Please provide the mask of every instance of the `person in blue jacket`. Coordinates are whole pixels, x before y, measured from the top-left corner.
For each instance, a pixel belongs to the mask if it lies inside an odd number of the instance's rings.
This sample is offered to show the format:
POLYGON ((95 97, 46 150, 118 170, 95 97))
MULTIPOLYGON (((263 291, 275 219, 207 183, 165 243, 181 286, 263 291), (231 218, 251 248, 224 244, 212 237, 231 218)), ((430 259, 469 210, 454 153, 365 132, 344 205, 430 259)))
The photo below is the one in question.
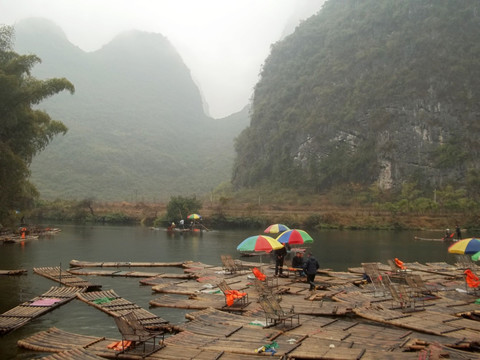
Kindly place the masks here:
POLYGON ((310 285, 310 291, 314 290, 316 286, 314 282, 317 271, 319 267, 319 263, 318 262, 312 254, 310 251, 307 256, 307 260, 305 262, 303 266, 304 272, 306 273, 307 277, 307 281, 310 285))

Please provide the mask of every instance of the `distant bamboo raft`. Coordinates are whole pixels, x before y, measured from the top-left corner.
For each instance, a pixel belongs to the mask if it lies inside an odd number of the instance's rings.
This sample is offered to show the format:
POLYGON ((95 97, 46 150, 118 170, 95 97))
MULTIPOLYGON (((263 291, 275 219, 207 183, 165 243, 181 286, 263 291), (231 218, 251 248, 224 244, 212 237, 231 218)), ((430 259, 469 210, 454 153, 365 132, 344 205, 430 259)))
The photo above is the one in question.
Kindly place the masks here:
POLYGON ((91 275, 98 276, 123 277, 151 278, 159 278, 182 279, 189 279, 193 278, 193 275, 187 274, 174 274, 160 273, 148 272, 136 271, 114 270, 90 270, 82 268, 75 268, 70 270, 69 268, 68 273, 76 275, 82 275, 87 276, 91 275))
MULTIPOLYGON (((99 355, 97 349, 103 349, 107 353, 107 345, 117 340, 109 338, 76 334, 61 330, 55 327, 53 327, 45 331, 38 332, 24 339, 18 340, 17 345, 21 348, 35 351, 46 352, 52 352, 62 354, 67 351, 74 350, 89 349, 89 351, 99 355)), ((110 350, 111 355, 115 353, 110 350)))
POLYGON ((24 269, 17 269, 15 270, 0 270, 0 275, 23 275, 28 273, 28 270, 24 269))
POLYGON ((50 290, 43 294, 17 306, 0 315, 0 335, 2 335, 19 328, 33 319, 42 315, 70 301, 75 298, 76 294, 84 291, 84 288, 74 287, 52 287, 50 290))
POLYGON ((186 262, 96 262, 82 261, 74 259, 70 261, 70 267, 180 267, 184 267, 186 262))
POLYGON ((119 316, 133 311, 141 323, 146 327, 153 329, 163 329, 168 322, 169 321, 163 319, 152 313, 142 308, 138 305, 122 298, 112 290, 107 291, 101 291, 80 293, 76 294, 79 299, 96 308, 112 316, 119 316))
POLYGON ((87 291, 101 288, 101 285, 93 284, 83 279, 73 275, 69 274, 67 271, 63 270, 59 267, 42 267, 40 268, 33 268, 34 272, 42 276, 57 282, 63 285, 71 287, 82 287, 87 289, 87 291))
POLYGON ((115 270, 91 270, 80 268, 75 269, 68 269, 68 273, 75 275, 92 276, 99 276, 122 277, 134 277, 147 278, 161 275, 160 273, 146 272, 133 271, 115 270))

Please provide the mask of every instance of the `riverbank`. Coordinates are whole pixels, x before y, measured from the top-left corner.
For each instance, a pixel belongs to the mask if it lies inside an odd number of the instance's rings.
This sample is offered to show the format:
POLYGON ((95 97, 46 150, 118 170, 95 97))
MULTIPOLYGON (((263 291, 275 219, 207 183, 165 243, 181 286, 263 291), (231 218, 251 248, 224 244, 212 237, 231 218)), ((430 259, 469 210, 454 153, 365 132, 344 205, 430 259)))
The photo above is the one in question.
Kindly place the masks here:
MULTIPOLYGON (((292 204, 272 204, 232 203, 221 205, 213 203, 205 202, 201 210, 204 225, 210 228, 220 229, 225 228, 259 228, 267 226, 272 223, 283 223, 293 228, 316 229, 345 229, 396 230, 401 229, 424 230, 436 230, 444 232, 446 228, 454 229, 456 223, 460 223, 463 228, 473 229, 478 228, 477 220, 474 216, 460 212, 446 212, 404 213, 381 210, 373 206, 335 206, 323 201, 306 205, 292 204)), ((43 204, 32 211, 31 218, 35 221, 68 221, 125 224, 142 224, 148 226, 156 225, 162 227, 167 227, 170 221, 180 219, 165 219, 166 203, 126 202, 85 202, 74 205, 63 202, 57 203, 43 204)))

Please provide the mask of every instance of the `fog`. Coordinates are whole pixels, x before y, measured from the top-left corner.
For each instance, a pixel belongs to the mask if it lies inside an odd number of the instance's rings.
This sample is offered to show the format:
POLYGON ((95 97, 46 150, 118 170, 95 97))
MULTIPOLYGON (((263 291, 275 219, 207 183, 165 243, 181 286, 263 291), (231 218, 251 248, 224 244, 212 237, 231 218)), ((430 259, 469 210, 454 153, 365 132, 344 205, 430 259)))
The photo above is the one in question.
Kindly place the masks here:
POLYGON ((42 17, 53 21, 63 29, 69 41, 86 51, 97 50, 121 32, 136 29, 151 32, 160 33, 168 38, 180 54, 190 70, 208 105, 211 117, 220 118, 240 110, 249 102, 262 65, 270 50, 271 45, 293 31, 300 22, 320 10, 324 0, 245 0, 239 1, 225 0, 27 0, 0 0, 0 24, 12 25, 28 17, 42 17))

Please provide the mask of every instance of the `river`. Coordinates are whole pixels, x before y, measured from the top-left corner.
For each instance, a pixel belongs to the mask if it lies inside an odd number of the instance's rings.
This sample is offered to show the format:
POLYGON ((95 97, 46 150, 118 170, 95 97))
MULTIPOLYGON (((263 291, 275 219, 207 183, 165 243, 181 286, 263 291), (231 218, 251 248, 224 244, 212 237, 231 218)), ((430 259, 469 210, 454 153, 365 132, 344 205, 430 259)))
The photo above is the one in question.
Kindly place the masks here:
MULTIPOLYGON (((194 235, 170 235, 164 231, 135 226, 67 225, 61 225, 62 233, 21 243, 0 245, 0 270, 28 268, 28 275, 14 276, 0 276, 0 314, 45 292, 56 283, 33 273, 33 267, 60 266, 67 270, 70 260, 130 262, 172 262, 192 260, 214 265, 221 265, 220 254, 229 254, 238 258, 236 246, 248 236, 260 234, 262 230, 238 230, 212 231, 194 235)), ((456 258, 447 252, 448 245, 442 242, 414 240, 414 236, 437 238, 442 236, 442 232, 380 231, 342 231, 327 230, 309 233, 315 240, 309 247, 317 258, 321 267, 345 272, 348 267, 359 266, 363 262, 383 262, 396 257, 406 262, 430 262, 445 261, 453 264, 456 258)), ((18 349, 16 341, 53 326, 63 330, 89 335, 119 338, 119 334, 112 318, 98 310, 75 299, 69 303, 0 338, 0 359, 33 359, 41 354, 18 349)), ((113 289, 117 294, 147 309, 149 301, 155 298, 149 286, 141 286, 137 278, 85 277, 92 283, 101 284, 103 290, 113 289)), ((149 311, 173 323, 183 322, 186 310, 153 308, 149 311)), ((181 272, 181 269, 144 268, 139 271, 181 272)), ((249 257, 247 261, 256 261, 259 257, 249 257)))

